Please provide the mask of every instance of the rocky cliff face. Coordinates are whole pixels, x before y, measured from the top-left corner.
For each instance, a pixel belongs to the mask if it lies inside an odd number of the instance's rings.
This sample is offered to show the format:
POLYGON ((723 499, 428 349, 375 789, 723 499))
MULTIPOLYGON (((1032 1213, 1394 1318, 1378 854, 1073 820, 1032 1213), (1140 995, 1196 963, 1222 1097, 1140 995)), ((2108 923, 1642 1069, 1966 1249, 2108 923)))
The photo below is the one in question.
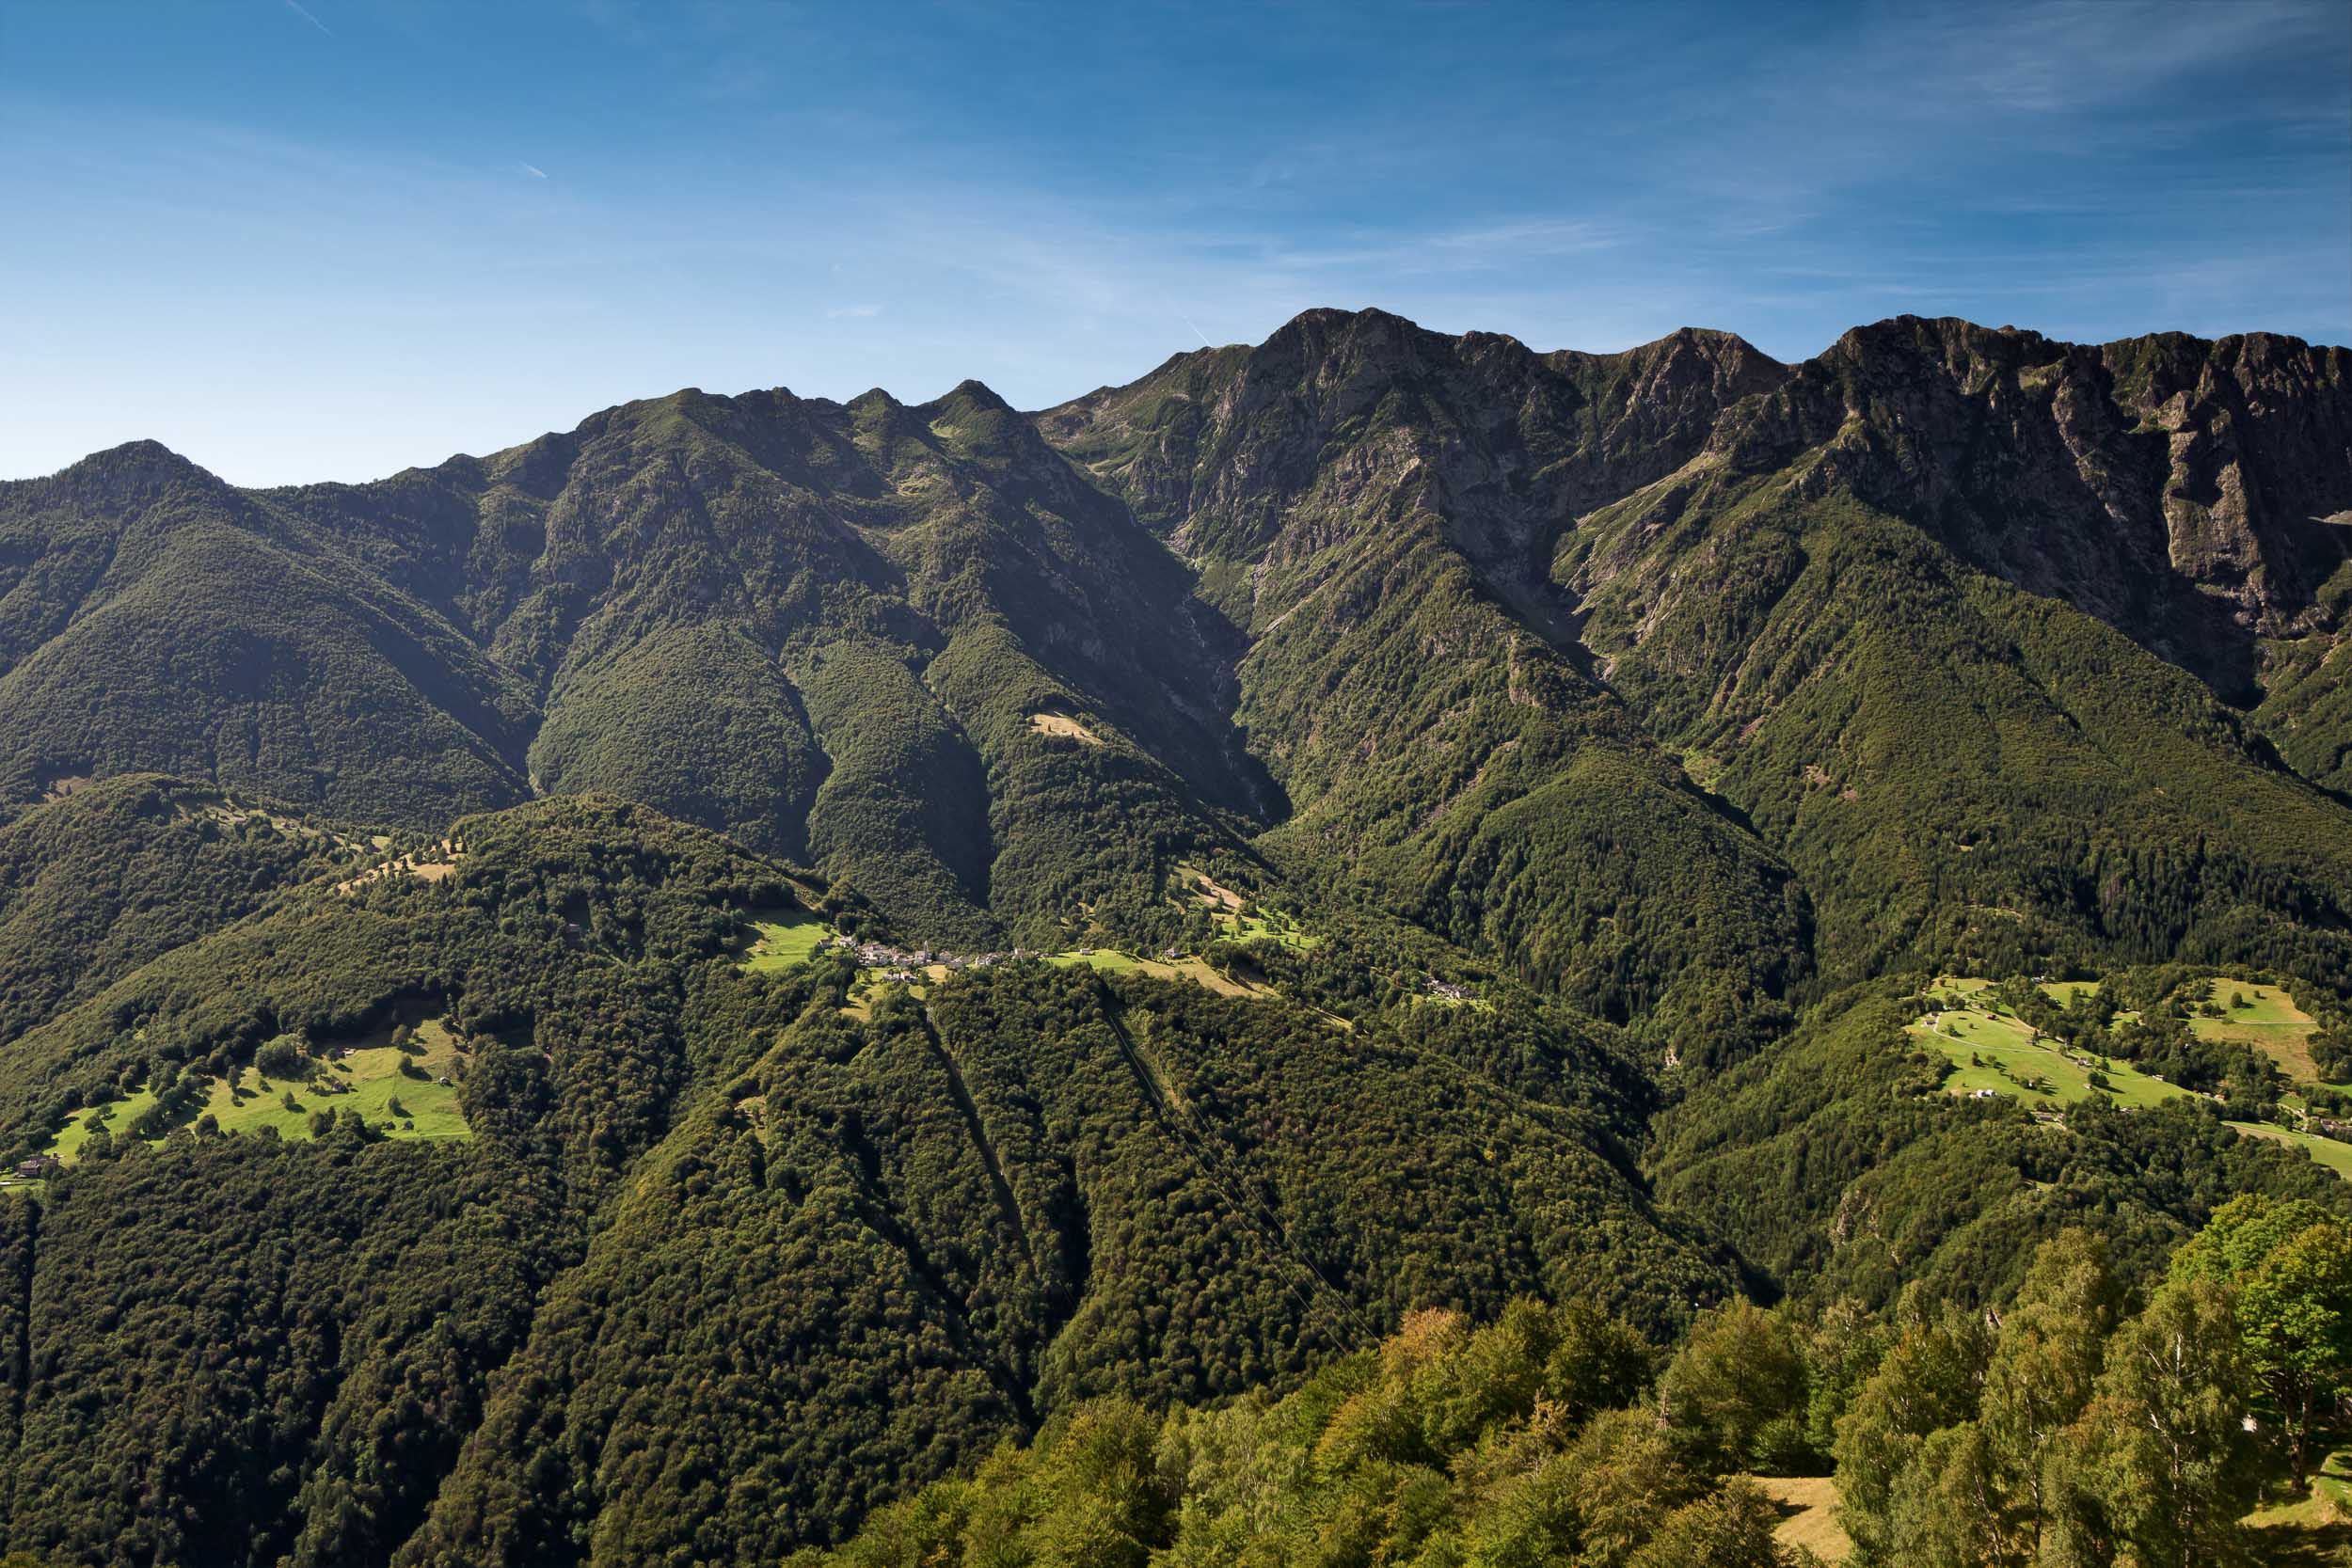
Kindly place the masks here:
POLYGON ((1568 518, 1673 470, 1698 451, 1724 407, 1779 383, 1786 370, 1730 334, 1688 330, 1620 355, 1536 354, 1510 337, 1482 333, 1445 337, 1382 311, 1313 310, 1297 317, 1255 349, 1217 349, 1179 356, 1134 386, 1099 391, 1037 416, 1048 437, 1116 491, 1188 558, 1209 568, 1252 567, 1249 621, 1260 623, 1287 610, 1279 567, 1415 515, 1440 517, 1454 543, 1490 567, 1518 578, 1549 556, 1548 544, 1568 518))
POLYGON ((2258 700, 2264 660, 2260 640, 2304 635, 2333 622, 2317 601, 2352 549, 2352 530, 2326 520, 2352 506, 2352 354, 2264 334, 2207 342, 2173 334, 2089 347, 1950 320, 1902 318, 1850 332, 1770 396, 1727 417, 1709 445, 1739 474, 1763 474, 1805 462, 1805 494, 1850 493, 1926 528, 1974 563, 2031 592, 2063 599, 2100 617, 2240 705, 2258 700))
MULTIPOLYGON (((1812 361, 1783 368, 1730 336, 1688 331, 1619 356, 1534 355, 1507 338, 1434 335, 1380 313, 1309 312, 1256 348, 1206 351, 1039 416, 1041 429, 1195 562, 1208 595, 1251 634, 1237 715, 1296 807, 1265 842, 1338 853, 1393 903, 1531 967, 1609 965, 1603 942, 1530 939, 1524 911, 1574 906, 1598 890, 1636 927, 1675 866, 1708 861, 1708 833, 1637 834, 1627 818, 1668 824, 1685 770, 1832 902, 1833 970, 1878 968, 1895 953, 1999 936, 1933 926, 1939 882, 2033 927, 2030 944, 2185 929, 2204 915, 2132 908, 2107 847, 2032 834, 1988 851, 1993 825, 2046 820, 2051 791, 2197 839, 2174 799, 2202 778, 2206 810, 2287 816, 2318 808, 2292 784, 2277 794, 2277 754, 2335 786, 2352 745, 2333 634, 2348 584, 2342 512, 2352 483, 2344 353, 2267 337, 2208 342, 2174 336, 2087 347, 1966 323, 1903 318, 1852 330, 1812 361), (1518 814, 1547 824, 1549 862, 1485 864, 1477 823, 1518 814), (2102 645, 2076 610, 2198 678, 2185 683, 2102 645), (2006 737, 1991 749, 1964 738, 1973 719, 2006 737)), ((1695 925, 1802 950, 1807 939, 1765 914, 1774 873, 1755 865, 1724 877, 1733 908, 1694 903, 1695 925)), ((2247 879, 2332 877, 2314 866, 2252 870, 2271 851, 2248 839, 2201 907, 2219 911, 2247 879)), ((1721 951, 1704 933, 1666 966, 1721 951)))

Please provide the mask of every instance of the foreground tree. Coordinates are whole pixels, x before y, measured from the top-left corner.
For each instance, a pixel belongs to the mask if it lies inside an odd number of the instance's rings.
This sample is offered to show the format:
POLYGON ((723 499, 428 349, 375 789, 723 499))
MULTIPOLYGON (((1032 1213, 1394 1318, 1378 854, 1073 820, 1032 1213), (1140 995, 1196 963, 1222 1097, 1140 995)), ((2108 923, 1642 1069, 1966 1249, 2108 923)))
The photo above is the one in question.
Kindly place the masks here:
POLYGON ((1793 1328, 1783 1318, 1737 1298, 1700 1318, 1660 1381, 1659 1399, 1662 1418, 1684 1446, 1687 1461, 1701 1473, 1720 1475, 1744 1466, 1776 1472, 1803 1455, 1806 1379, 1803 1348, 1793 1328))
POLYGON ((2297 1487, 2307 1483, 2313 1430, 2352 1389, 2352 1225, 2313 1202, 2280 1202, 2249 1194, 2221 1208, 2204 1232, 2175 1255, 2170 1271, 2175 1281, 2202 1280, 2231 1288, 2245 1358, 2285 1440, 2289 1465, 2297 1487))
POLYGON ((1863 1563, 1897 1562, 1896 1482, 1919 1455, 1931 1434, 1968 1420, 1974 1412, 1983 1354, 1977 1336, 1964 1319, 1930 1320, 1916 1317, 1901 1333, 1837 1427, 1836 1473, 1841 1496, 1840 1517, 1863 1563))
POLYGON ((2052 1456, 2055 1489, 2068 1495, 2044 1560, 2073 1568, 2127 1560, 2137 1568, 2204 1568, 2246 1560, 2247 1546, 2239 1521, 2255 1502, 2261 1467, 2255 1436, 2245 1426, 2253 1386, 2233 1306, 2226 1290, 2209 1280, 2192 1278, 2168 1286, 2140 1316, 2123 1326, 2109 1343, 2095 1397, 2052 1456))
POLYGON ((2002 1496, 1999 1560, 2033 1560, 2052 1513, 2046 1475, 2052 1448, 2091 1400, 2106 1340, 2119 1319, 2122 1293, 2108 1269, 2106 1243, 2087 1232, 2071 1229, 2045 1245, 2037 1256, 2018 1298, 2000 1324, 1979 1406, 1987 1460, 2002 1496))

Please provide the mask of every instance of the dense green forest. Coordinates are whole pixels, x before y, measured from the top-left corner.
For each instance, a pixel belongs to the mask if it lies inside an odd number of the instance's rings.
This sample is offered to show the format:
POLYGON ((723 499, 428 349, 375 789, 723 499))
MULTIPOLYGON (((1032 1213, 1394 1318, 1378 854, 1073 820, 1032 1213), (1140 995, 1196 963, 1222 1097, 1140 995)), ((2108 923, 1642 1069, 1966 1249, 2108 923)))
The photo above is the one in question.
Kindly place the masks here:
POLYGON ((340 868, 352 871, 374 859, 385 843, 316 825, 261 800, 154 776, 130 774, 108 778, 38 805, 0 826, 0 1042, 5 1042, 154 958, 253 913, 281 891, 340 868))
POLYGON ((1820 1559, 1777 1532, 1782 1512, 1751 1473, 1834 1473, 1851 1561, 1914 1568, 2253 1563, 2289 1541, 2243 1522, 2266 1489, 2309 1465, 2317 1416, 2352 1378, 2352 1228, 2333 1208, 2240 1197, 2172 1255, 2169 1271, 2135 1291, 2114 1273, 2102 1242, 2065 1229, 2030 1254, 2025 1277, 1998 1316, 1915 1287, 1886 1310, 1766 1311, 1740 1301, 1702 1317, 1671 1355, 1581 1298, 1555 1306, 1518 1299, 1483 1327, 1444 1309, 1415 1313, 1394 1336, 1326 1367, 1288 1395, 1158 1411, 1121 1398, 1087 1402, 1047 1423, 1025 1449, 1007 1445, 975 1471, 881 1510, 844 1548, 790 1559, 797 1568, 904 1568, 973 1561, 1027 1565, 1394 1563, 1424 1568, 1801 1568, 1820 1559))
POLYGON ((677 392, 506 451, 361 484, 244 491, 147 442, 0 491, 0 1548, 58 1565, 343 1565, 1520 1564, 2208 1564, 2329 1541, 2352 1363, 2352 823, 2337 641, 2352 548, 2346 356, 2273 337, 2072 345, 1952 322, 1883 322, 1791 368, 1718 332, 1593 356, 1427 332, 1382 312, 1309 311, 1261 345, 1181 355, 1140 381, 1026 416, 974 382, 929 403, 677 392))

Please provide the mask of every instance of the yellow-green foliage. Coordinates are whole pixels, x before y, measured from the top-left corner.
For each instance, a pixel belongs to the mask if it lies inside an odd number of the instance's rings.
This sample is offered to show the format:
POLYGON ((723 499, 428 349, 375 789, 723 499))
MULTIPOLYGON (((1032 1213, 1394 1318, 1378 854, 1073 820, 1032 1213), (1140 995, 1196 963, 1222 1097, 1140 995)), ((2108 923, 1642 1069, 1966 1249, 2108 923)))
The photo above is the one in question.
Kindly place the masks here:
POLYGON ((1221 1408, 1178 1408, 1160 1418, 1122 1399, 1093 1401, 1048 1422, 1026 1449, 1003 1449, 969 1478, 942 1481, 876 1513, 850 1544, 792 1559, 793 1568, 909 1568, 970 1561, 1204 1568, 1222 1563, 1352 1562, 1538 1568, 1550 1564, 1797 1563, 1772 1537, 1777 1514, 1755 1487, 1697 1462, 1692 1433, 1629 1405, 1649 1375, 1650 1351, 1632 1331, 1588 1307, 1518 1301, 1484 1328, 1451 1311, 1421 1311, 1378 1347, 1341 1361, 1279 1400, 1261 1393, 1221 1408))
POLYGON ((2219 1009, 2219 1016, 2208 1016, 2201 1009, 2189 1014, 2188 1028, 2201 1038, 2251 1045, 2277 1063, 2289 1079, 2299 1084, 2316 1083, 2321 1075, 2311 1053, 2311 1039, 2319 1027, 2282 987, 2224 976, 2213 980, 2203 1001, 2219 1009))
POLYGON ((745 967, 755 971, 773 971, 787 969, 809 960, 821 942, 833 933, 823 918, 811 914, 787 912, 771 919, 755 919, 752 924, 756 936, 745 958, 745 967))

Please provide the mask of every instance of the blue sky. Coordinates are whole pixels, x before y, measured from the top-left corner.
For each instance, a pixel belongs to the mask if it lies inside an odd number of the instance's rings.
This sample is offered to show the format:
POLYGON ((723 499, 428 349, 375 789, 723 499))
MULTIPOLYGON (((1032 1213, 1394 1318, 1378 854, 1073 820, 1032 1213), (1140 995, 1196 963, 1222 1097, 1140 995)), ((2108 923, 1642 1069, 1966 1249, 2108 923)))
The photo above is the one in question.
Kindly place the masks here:
POLYGON ((2193 0, 2044 5, 1124 7, 558 3, 441 4, 427 0, 0 0, 0 476, 44 473, 117 441, 152 436, 240 483, 371 477, 570 426, 597 407, 685 386, 847 397, 878 384, 913 402, 976 375, 1025 407, 1134 377, 1184 347, 1260 339, 1302 308, 1378 305, 1443 330, 1505 330, 1538 347, 1620 348, 1689 324, 1731 328, 1785 359, 1815 354, 1850 325, 1906 311, 1962 315, 2090 341, 2168 327, 2212 335, 2258 327, 2352 343, 2352 5, 2193 0))

